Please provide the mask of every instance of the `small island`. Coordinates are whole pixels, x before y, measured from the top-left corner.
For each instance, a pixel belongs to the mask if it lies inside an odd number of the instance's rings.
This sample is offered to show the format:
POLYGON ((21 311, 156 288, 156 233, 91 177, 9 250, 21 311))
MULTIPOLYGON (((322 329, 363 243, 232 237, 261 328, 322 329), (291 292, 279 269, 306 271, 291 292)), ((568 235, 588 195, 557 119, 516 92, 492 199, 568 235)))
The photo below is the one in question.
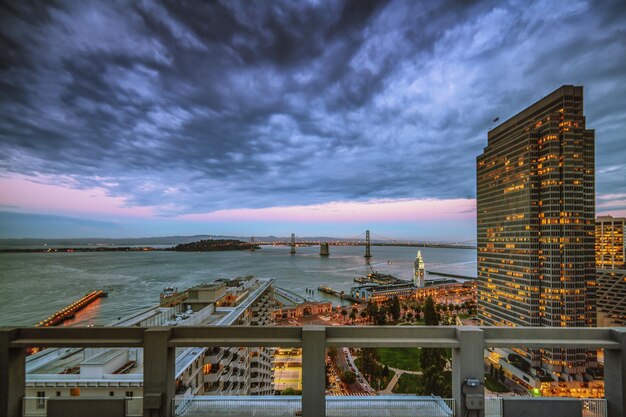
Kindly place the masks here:
POLYGON ((234 240, 203 240, 181 244, 167 250, 178 251, 193 251, 195 252, 210 251, 245 250, 261 249, 258 245, 233 239, 234 240))

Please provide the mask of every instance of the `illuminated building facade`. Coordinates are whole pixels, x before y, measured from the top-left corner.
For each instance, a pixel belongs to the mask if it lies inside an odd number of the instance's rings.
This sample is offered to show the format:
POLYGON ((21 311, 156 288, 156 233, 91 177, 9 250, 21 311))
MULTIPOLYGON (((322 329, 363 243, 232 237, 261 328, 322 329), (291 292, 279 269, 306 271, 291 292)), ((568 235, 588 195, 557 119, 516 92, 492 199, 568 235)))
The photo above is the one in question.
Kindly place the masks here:
MULTIPOLYGON (((480 320, 484 325, 505 326, 548 326, 571 327, 595 326, 595 266, 594 243, 595 208, 594 152, 595 132, 587 129, 583 109, 583 86, 563 86, 489 132, 487 146, 477 160, 478 303, 480 320)), ((554 374, 567 379, 582 375, 587 367, 595 367, 595 354, 583 350, 564 349, 527 352, 533 366, 541 366, 554 374)))
POLYGON ((615 218, 611 216, 601 216, 596 219, 595 234, 595 241, 596 247, 595 251, 596 257, 596 267, 600 269, 624 269, 625 265, 624 231, 626 222, 626 218, 615 218))
POLYGON ((596 219, 596 262, 598 287, 597 294, 597 317, 598 327, 626 326, 626 275, 624 233, 626 222, 626 218, 614 218, 610 216, 601 216, 596 219))

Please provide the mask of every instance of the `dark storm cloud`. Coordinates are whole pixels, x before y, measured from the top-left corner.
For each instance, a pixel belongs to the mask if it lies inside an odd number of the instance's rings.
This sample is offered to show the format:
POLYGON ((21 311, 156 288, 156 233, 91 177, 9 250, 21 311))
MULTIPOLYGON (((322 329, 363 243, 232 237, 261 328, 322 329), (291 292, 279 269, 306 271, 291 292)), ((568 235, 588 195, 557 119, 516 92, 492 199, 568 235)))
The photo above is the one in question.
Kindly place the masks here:
POLYGON ((626 8, 621 0, 592 6, 584 2, 569 2, 558 7, 551 2, 307 2, 57 2, 16 2, 2 6, 0 84, 2 95, 0 115, 1 171, 65 182, 75 188, 104 187, 111 195, 126 197, 131 205, 157 205, 163 214, 181 214, 227 208, 320 203, 328 201, 379 198, 450 198, 474 196, 474 158, 486 144, 486 132, 493 117, 506 118, 563 84, 585 84, 588 127, 597 129, 598 194, 626 194, 626 172, 624 139, 626 83, 626 8))

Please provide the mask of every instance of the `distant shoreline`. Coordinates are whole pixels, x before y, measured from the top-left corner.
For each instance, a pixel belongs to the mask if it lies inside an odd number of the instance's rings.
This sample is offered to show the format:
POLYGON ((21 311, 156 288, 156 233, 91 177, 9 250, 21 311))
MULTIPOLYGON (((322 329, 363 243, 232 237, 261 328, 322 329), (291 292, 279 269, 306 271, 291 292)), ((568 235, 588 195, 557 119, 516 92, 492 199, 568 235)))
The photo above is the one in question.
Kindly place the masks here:
POLYGON ((0 253, 62 253, 85 252, 151 252, 155 251, 174 252, 207 252, 224 251, 245 250, 249 250, 248 248, 224 247, 218 247, 210 249, 196 250, 178 250, 174 248, 133 247, 99 247, 95 248, 85 247, 78 247, 74 248, 14 248, 0 249, 0 253))
POLYGON ((51 247, 37 248, 12 248, 0 249, 0 253, 62 253, 85 252, 140 252, 163 251, 186 252, 206 252, 223 251, 246 250, 260 249, 259 245, 236 240, 202 240, 195 242, 187 243, 165 248, 157 248, 150 246, 108 246, 86 247, 82 246, 70 247, 61 247, 55 248, 51 247))
MULTIPOLYGON (((83 252, 126 252, 159 251, 184 252, 210 252, 219 251, 250 250, 253 246, 250 244, 239 246, 219 246, 199 248, 181 249, 176 249, 176 247, 162 248, 157 248, 149 246, 106 246, 86 247, 24 248, 6 248, 0 249, 0 253, 60 253, 83 252)), ((476 246, 462 245, 438 244, 418 244, 386 243, 372 243, 372 246, 405 247, 435 248, 450 249, 476 249, 476 246)), ((335 244, 331 242, 331 246, 365 246, 362 244, 335 244)), ((255 245, 255 249, 260 249, 261 246, 267 245, 272 246, 272 244, 264 243, 255 245)), ((277 246, 289 246, 281 242, 280 244, 273 244, 277 246)), ((318 243, 312 243, 305 246, 316 246, 318 243)))

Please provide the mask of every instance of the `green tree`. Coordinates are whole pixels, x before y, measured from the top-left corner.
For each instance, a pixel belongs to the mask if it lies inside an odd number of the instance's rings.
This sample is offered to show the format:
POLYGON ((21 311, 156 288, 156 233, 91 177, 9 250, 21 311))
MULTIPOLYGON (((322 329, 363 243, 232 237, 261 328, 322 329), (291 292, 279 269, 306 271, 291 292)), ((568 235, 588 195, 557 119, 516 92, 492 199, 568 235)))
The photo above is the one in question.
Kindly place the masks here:
POLYGON ((418 390, 421 395, 436 395, 444 397, 449 397, 448 391, 450 390, 444 375, 436 366, 432 365, 427 368, 423 369, 423 375, 418 385, 418 390))
POLYGON ((359 313, 359 317, 360 316, 362 320, 366 320, 365 319, 367 316, 368 315, 366 310, 364 309, 359 313))
POLYGON ((345 310, 347 309, 342 309, 341 311, 341 315, 342 315, 344 322, 345 320, 345 319, 348 314, 349 313, 345 310))
POLYGON ((401 308, 400 301, 398 297, 394 295, 394 296, 391 297, 388 310, 392 317, 394 321, 398 320, 401 314, 401 308))
POLYGON ((431 326, 439 324, 439 318, 435 305, 434 301, 432 297, 428 297, 425 302, 423 311, 424 313, 424 321, 426 325, 431 325, 431 326))
POLYGON ((378 363, 380 359, 377 349, 373 348, 361 348, 361 358, 360 369, 363 374, 367 377, 370 382, 376 378, 378 370, 378 363))
POLYGON ((347 370, 341 373, 340 379, 345 383, 349 385, 354 383, 356 380, 356 374, 351 371, 347 370))
POLYGON ((417 317, 422 311, 422 305, 420 304, 415 304, 414 308, 413 309, 417 317))
POLYGON ((385 325, 387 321, 387 312, 385 308, 381 307, 378 311, 376 315, 375 322, 376 325, 385 325))
POLYGON ((491 363, 489 369, 489 374, 493 379, 494 375, 494 367, 493 363, 491 363))
POLYGON ((389 377, 389 369, 387 365, 385 365, 382 370, 382 377, 387 378, 389 377))
POLYGON ((349 318, 350 318, 352 322, 354 322, 357 316, 356 311, 357 310, 353 308, 351 312, 350 313, 349 318))
POLYGON ((366 311, 369 318, 370 322, 374 322, 378 314, 378 305, 370 300, 368 300, 365 311, 366 311))
MULTIPOLYGON (((420 364, 423 374, 420 384, 418 384, 418 394, 423 395, 429 395, 433 394, 443 396, 448 395, 451 389, 444 376, 444 370, 446 362, 445 349, 439 348, 425 348, 421 350, 420 364)), ((425 302, 423 310, 425 325, 435 326, 439 324, 439 316, 436 310, 436 306, 432 297, 428 297, 425 302)))

